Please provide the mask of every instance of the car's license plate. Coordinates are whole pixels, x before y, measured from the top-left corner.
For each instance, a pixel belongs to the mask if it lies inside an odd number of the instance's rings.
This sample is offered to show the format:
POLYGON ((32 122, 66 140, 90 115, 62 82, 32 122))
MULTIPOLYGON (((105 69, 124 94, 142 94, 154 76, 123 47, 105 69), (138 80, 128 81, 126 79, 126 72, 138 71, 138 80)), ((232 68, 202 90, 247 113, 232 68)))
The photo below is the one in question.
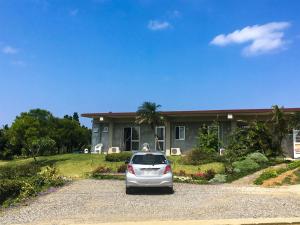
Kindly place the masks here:
POLYGON ((152 176, 150 175, 155 175, 156 171, 154 170, 144 170, 143 173, 143 175, 152 176))

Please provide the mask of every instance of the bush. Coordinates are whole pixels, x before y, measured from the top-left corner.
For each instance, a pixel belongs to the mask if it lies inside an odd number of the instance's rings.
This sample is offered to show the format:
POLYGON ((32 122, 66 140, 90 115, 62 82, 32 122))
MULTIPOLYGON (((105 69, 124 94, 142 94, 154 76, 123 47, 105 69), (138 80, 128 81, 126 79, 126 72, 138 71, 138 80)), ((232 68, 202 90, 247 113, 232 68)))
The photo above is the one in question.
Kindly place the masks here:
POLYGON ((256 153, 252 153, 246 156, 248 157, 245 158, 250 159, 256 162, 257 163, 261 164, 262 163, 268 162, 268 158, 263 154, 258 152, 254 152, 256 153))
POLYGON ((40 181, 43 181, 43 184, 46 186, 60 186, 64 184, 64 179, 58 173, 57 169, 54 167, 46 166, 38 175, 40 179, 40 181))
POLYGON ((201 172, 197 172, 199 173, 192 174, 191 176, 193 180, 204 180, 205 178, 205 173, 201 172))
POLYGON ((127 165, 125 164, 120 165, 117 169, 117 172, 120 173, 125 173, 127 169, 127 165))
POLYGON ((212 169, 207 170, 204 174, 204 178, 207 180, 212 180, 210 179, 214 178, 215 174, 216 174, 214 170, 212 169))
POLYGON ((225 183, 226 181, 227 176, 223 174, 216 174, 210 181, 209 179, 209 183, 225 183))
POLYGON ((1 179, 0 182, 0 204, 4 204, 2 203, 6 201, 6 200, 15 198, 19 196, 21 192, 22 184, 22 182, 17 180, 5 179, 1 179))
POLYGON ((25 164, 10 166, 1 166, 0 169, 0 179, 6 179, 4 178, 10 179, 14 179, 20 177, 28 177, 35 176, 39 171, 40 173, 40 165, 39 165, 35 163, 29 163, 25 164))
POLYGON ((254 182, 254 184, 259 185, 263 184, 264 181, 270 179, 270 178, 274 178, 278 176, 278 175, 277 171, 273 169, 271 169, 264 171, 254 182))
POLYGON ((92 175, 106 173, 110 173, 111 172, 111 168, 103 166, 100 166, 98 167, 92 171, 92 175))
POLYGON ((4 148, 3 151, 0 151, 0 159, 3 160, 12 160, 13 158, 13 153, 10 149, 4 148))
POLYGON ((288 170, 296 169, 296 168, 300 167, 300 160, 296 160, 298 161, 295 161, 289 164, 288 164, 287 168, 288 166, 288 170))
POLYGON ((132 155, 132 152, 122 152, 120 153, 115 153, 109 154, 105 156, 105 160, 111 162, 120 162, 125 161, 130 159, 132 155))
POLYGON ((241 173, 252 171, 258 169, 260 167, 259 164, 252 160, 248 158, 245 159, 240 161, 237 161, 232 164, 234 169, 234 172, 238 173, 242 172, 241 173))
POLYGON ((188 165, 197 165, 206 163, 215 162, 218 157, 216 152, 212 152, 208 153, 207 151, 200 149, 194 149, 190 151, 186 154, 186 155, 182 157, 182 163, 188 165))

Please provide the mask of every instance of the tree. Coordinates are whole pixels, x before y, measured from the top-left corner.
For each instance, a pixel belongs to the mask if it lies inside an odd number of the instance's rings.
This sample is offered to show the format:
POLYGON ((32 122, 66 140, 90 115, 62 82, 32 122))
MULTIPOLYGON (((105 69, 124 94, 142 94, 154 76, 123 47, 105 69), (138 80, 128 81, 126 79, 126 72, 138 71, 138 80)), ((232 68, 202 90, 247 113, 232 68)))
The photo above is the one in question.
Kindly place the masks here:
POLYGON ((56 142, 52 139, 48 137, 41 137, 43 138, 34 139, 29 143, 28 150, 26 155, 28 156, 32 156, 36 163, 36 157, 40 155, 51 155, 56 153, 56 142))
POLYGON ((153 102, 145 102, 137 109, 136 123, 140 125, 142 124, 146 124, 148 125, 154 130, 156 126, 162 123, 163 123, 164 120, 159 110, 158 109, 162 106, 153 102))
POLYGON ((300 112, 295 112, 297 113, 292 114, 289 119, 288 123, 289 131, 293 131, 291 130, 295 129, 299 130, 300 128, 300 112))
POLYGON ((74 112, 73 115, 72 119, 78 122, 79 122, 79 116, 77 112, 74 112))
POLYGON ((272 106, 272 111, 273 115, 271 120, 270 123, 270 128, 272 136, 272 144, 273 154, 274 156, 281 155, 283 154, 282 149, 282 142, 288 133, 288 121, 282 109, 283 109, 283 107, 279 108, 277 105, 273 105, 275 106, 272 106))
POLYGON ((6 125, 2 127, 4 128, 0 128, 0 159, 6 159, 4 160, 12 159, 13 155, 12 151, 9 148, 9 142, 7 134, 8 129, 8 125, 6 125))
POLYGON ((83 126, 71 116, 60 118, 55 117, 48 111, 40 109, 35 109, 28 112, 21 113, 19 116, 17 116, 11 127, 6 132, 9 144, 9 148, 13 153, 15 155, 21 155, 32 156, 53 154, 71 152, 76 149, 82 149, 90 144, 91 130, 83 126))

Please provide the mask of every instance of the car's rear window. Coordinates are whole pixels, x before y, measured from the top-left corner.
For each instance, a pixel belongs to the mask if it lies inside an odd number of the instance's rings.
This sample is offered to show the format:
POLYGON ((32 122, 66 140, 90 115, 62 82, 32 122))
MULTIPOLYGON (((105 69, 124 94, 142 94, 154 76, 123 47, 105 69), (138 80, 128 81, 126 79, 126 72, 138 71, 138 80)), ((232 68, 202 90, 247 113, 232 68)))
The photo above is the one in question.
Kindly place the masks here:
POLYGON ((146 155, 135 155, 132 160, 132 164, 139 164, 148 165, 161 164, 165 164, 167 163, 166 158, 162 155, 148 154, 144 154, 146 155))

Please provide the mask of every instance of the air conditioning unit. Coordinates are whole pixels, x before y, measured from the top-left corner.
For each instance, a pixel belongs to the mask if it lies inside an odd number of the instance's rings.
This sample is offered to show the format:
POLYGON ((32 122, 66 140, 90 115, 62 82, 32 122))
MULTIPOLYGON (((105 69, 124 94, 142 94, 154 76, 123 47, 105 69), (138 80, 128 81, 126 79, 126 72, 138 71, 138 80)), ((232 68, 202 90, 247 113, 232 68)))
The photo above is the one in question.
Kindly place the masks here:
POLYGON ((118 147, 112 147, 110 148, 109 149, 108 154, 116 153, 120 153, 120 148, 118 147))
POLYGON ((181 151, 180 148, 171 148, 171 155, 181 155, 181 151))

